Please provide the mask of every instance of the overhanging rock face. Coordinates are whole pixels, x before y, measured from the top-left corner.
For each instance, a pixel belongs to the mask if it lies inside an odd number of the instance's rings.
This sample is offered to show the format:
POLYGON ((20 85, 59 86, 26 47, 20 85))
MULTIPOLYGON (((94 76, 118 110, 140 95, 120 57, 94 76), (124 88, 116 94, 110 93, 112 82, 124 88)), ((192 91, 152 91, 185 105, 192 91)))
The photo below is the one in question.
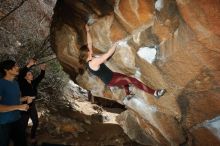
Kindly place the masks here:
POLYGON ((51 29, 52 41, 53 47, 65 71, 81 86, 91 91, 94 95, 115 100, 127 106, 129 110, 117 117, 119 122, 130 137, 143 144, 148 145, 178 145, 184 143, 188 145, 220 145, 220 141, 218 135, 219 130, 218 123, 218 117, 220 113, 220 53, 220 2, 217 0, 208 1, 202 0, 187 1, 189 0, 156 0, 86 0, 59 0, 56 5, 51 29), (94 76, 90 76, 87 71, 81 72, 81 66, 78 62, 79 50, 81 46, 86 44, 86 34, 84 26, 89 19, 95 53, 106 52, 113 42, 120 41, 119 45, 113 57, 109 60, 107 64, 112 70, 133 76, 150 86, 154 88, 166 88, 168 92, 158 100, 152 96, 141 91, 132 86, 131 88, 136 96, 130 100, 124 98, 125 92, 118 88, 110 89, 94 76))

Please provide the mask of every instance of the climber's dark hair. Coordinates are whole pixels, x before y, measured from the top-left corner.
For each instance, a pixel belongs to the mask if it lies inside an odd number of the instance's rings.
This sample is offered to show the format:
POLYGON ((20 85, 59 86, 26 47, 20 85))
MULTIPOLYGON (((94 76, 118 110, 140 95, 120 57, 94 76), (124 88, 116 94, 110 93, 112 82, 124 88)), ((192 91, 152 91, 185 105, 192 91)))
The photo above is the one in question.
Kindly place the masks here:
POLYGON ((4 70, 9 70, 13 68, 16 64, 16 62, 12 60, 7 60, 0 62, 0 75, 1 73, 0 77, 4 77, 6 75, 6 71, 4 70))
POLYGON ((85 65, 86 65, 88 56, 88 52, 89 50, 87 46, 88 45, 83 45, 80 49, 79 62, 80 64, 85 65))

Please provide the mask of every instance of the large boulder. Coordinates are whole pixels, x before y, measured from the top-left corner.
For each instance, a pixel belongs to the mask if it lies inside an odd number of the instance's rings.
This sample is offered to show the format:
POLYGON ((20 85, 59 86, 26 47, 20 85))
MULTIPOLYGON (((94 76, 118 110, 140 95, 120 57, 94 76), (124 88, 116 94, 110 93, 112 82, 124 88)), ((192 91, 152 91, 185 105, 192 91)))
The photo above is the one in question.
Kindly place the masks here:
POLYGON ((203 145, 213 144, 220 145, 219 135, 219 127, 215 124, 219 122, 219 118, 215 118, 220 114, 220 66, 218 62, 220 59, 220 40, 219 36, 220 16, 220 4, 219 0, 206 1, 196 0, 192 1, 186 0, 150 0, 146 1, 142 0, 110 0, 106 1, 100 0, 59 0, 55 6, 53 20, 51 27, 52 44, 59 60, 63 66, 65 71, 81 86, 91 91, 93 95, 114 100, 128 107, 128 111, 122 114, 118 120, 124 129, 131 138, 136 140, 140 143, 148 145, 177 145, 184 144, 201 146, 207 138, 210 140, 203 145), (92 22, 90 26, 95 53, 101 53, 107 51, 113 42, 120 41, 119 45, 113 57, 109 60, 107 64, 112 70, 126 74, 135 77, 143 82, 153 88, 167 88, 167 93, 162 98, 156 99, 152 96, 143 92, 132 86, 131 88, 136 96, 130 100, 126 100, 124 91, 118 88, 109 89, 98 78, 89 75, 86 70, 82 71, 82 66, 78 63, 80 47, 86 44, 86 34, 84 26, 87 21, 92 22), (149 140, 144 140, 144 137, 149 140))

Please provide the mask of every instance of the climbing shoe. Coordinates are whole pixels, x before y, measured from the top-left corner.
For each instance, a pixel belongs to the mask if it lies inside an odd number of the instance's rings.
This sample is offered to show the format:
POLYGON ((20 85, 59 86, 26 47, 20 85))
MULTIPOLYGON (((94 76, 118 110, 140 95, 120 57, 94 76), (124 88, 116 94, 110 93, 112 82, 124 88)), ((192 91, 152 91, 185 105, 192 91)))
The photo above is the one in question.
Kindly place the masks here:
POLYGON ((134 97, 135 94, 134 93, 130 93, 130 94, 126 96, 127 100, 129 100, 134 97))
POLYGON ((166 89, 159 89, 154 92, 154 96, 158 99, 166 93, 166 89))

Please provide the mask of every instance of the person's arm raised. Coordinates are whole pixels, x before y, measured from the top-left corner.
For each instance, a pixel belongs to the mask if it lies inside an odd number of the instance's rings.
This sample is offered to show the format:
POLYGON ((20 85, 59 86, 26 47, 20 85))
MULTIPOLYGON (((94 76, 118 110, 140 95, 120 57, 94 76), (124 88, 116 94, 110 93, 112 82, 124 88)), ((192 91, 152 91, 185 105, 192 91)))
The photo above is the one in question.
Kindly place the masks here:
POLYGON ((27 68, 31 68, 32 66, 36 65, 37 61, 36 59, 32 58, 30 60, 29 58, 27 65, 26 66, 27 68))
POLYGON ((93 48, 92 44, 93 46, 92 39, 90 32, 90 29, 88 25, 87 24, 85 25, 87 36, 87 46, 89 50, 91 55, 93 54, 93 49, 92 46, 93 48))
POLYGON ((26 66, 20 69, 20 71, 18 77, 18 81, 22 81, 26 75, 30 68, 36 64, 36 59, 30 58, 32 59, 29 59, 26 66))
POLYGON ((39 75, 32 81, 32 86, 37 87, 41 81, 45 76, 45 74, 46 64, 40 64, 40 67, 41 71, 39 75))
POLYGON ((114 43, 113 45, 107 52, 103 54, 99 57, 93 59, 91 63, 93 64, 95 68, 99 66, 99 65, 103 63, 111 56, 112 56, 115 51, 118 44, 119 43, 114 43))

